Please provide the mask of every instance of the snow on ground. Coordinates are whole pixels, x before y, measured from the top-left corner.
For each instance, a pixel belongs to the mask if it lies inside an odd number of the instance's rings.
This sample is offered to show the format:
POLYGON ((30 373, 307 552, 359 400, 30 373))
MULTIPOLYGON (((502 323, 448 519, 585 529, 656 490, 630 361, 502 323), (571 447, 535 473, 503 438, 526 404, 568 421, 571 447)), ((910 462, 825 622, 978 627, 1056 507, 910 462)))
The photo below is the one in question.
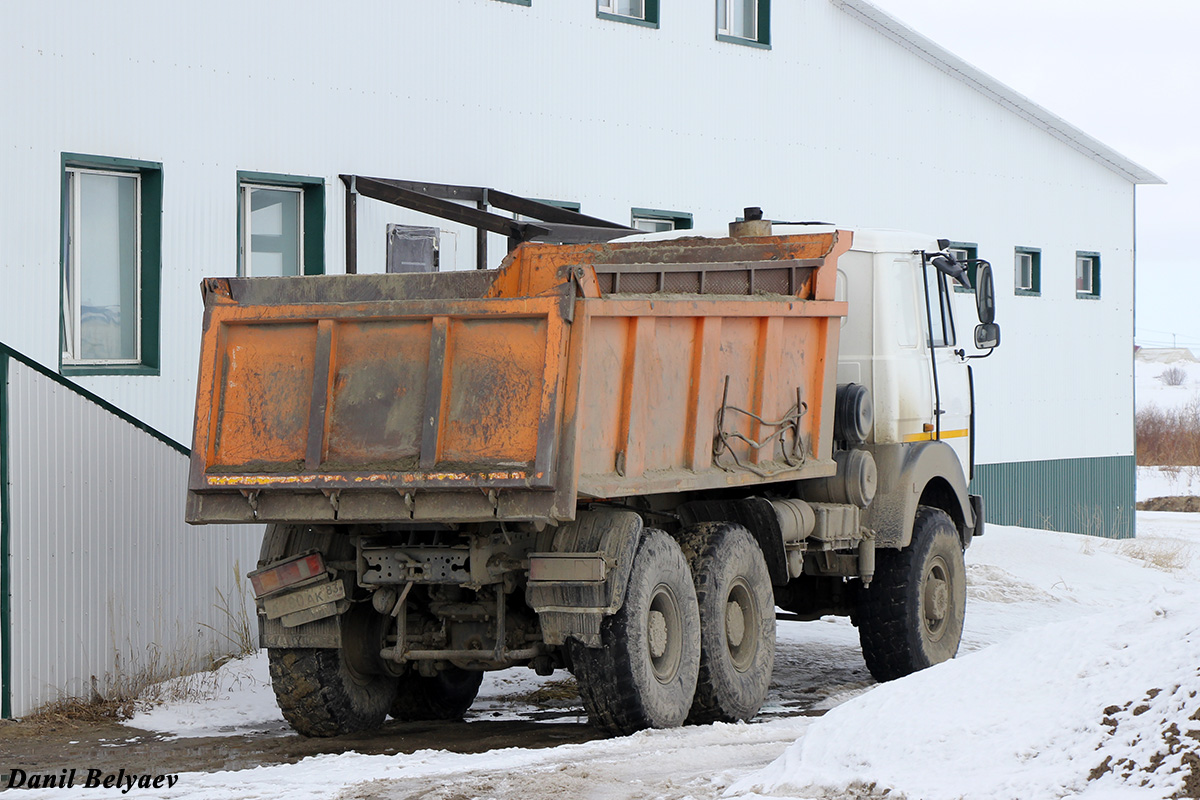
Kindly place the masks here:
MULTIPOLYGON (((1164 361, 1156 360, 1152 352, 1147 356, 1139 354, 1134 363, 1136 400, 1138 408, 1154 405, 1161 409, 1180 408, 1200 397, 1200 361, 1177 357, 1164 361), (1169 385, 1163 380, 1164 374, 1171 370, 1179 370, 1183 376, 1183 382, 1174 386, 1169 385)), ((1181 351, 1185 354, 1189 351, 1181 351)))
POLYGON ((175 700, 141 709, 127 720, 127 724, 137 728, 163 732, 170 736, 184 738, 217 736, 287 728, 271 688, 265 650, 252 656, 228 662, 213 672, 173 679, 154 689, 154 695, 175 700))
POLYGON ((1139 502, 1157 497, 1190 496, 1200 495, 1200 466, 1175 467, 1171 466, 1138 466, 1137 471, 1136 498, 1139 502))
MULTIPOLYGON (((833 710, 823 717, 780 716, 787 708, 768 707, 756 723, 686 728, 542 749, 509 748, 471 755, 428 750, 408 755, 368 756, 350 752, 250 770, 183 774, 174 788, 127 796, 221 800, 237 798, 570 798, 869 797, 992 800, 1015 798, 1166 798, 1179 788, 1187 770, 1177 771, 1198 743, 1187 734, 1200 728, 1200 603, 1200 514, 1138 513, 1138 540, 1115 541, 995 525, 967 551, 969 601, 963 646, 958 659, 884 686, 850 680, 863 667, 854 629, 844 620, 779 624, 780 652, 802 662, 806 681, 837 673, 837 691, 822 703, 833 710)), ((200 728, 248 734, 269 722, 262 659, 251 659, 241 674, 230 664, 223 671, 248 678, 228 681, 218 699, 196 706, 174 702, 130 722, 180 736, 200 728)), ((515 712, 504 704, 543 684, 527 670, 490 675, 471 718, 515 712)), ((109 797, 111 792, 71 791, 72 798, 109 797)))

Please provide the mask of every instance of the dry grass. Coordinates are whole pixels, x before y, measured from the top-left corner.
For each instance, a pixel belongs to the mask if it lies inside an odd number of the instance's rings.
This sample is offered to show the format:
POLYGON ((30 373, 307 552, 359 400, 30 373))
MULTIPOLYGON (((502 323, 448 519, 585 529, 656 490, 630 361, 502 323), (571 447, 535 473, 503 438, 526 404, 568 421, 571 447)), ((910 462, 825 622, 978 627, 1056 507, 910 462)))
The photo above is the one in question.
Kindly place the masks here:
POLYGON ((234 657, 249 655, 258 650, 258 641, 255 632, 255 625, 251 620, 248 610, 248 581, 242 579, 240 563, 235 562, 233 588, 228 592, 223 592, 220 588, 216 590, 219 600, 215 607, 225 619, 228 632, 202 622, 202 626, 216 633, 235 648, 234 657))
POLYGON ((1136 448, 1137 465, 1154 465, 1186 467, 1200 465, 1200 396, 1196 396, 1185 405, 1177 409, 1161 409, 1152 405, 1139 410, 1135 416, 1136 448))
POLYGON ((1124 541, 1118 551, 1127 557, 1144 562, 1146 566, 1168 572, 1181 571, 1190 567, 1193 562, 1193 554, 1191 548, 1181 542, 1146 539, 1124 541))

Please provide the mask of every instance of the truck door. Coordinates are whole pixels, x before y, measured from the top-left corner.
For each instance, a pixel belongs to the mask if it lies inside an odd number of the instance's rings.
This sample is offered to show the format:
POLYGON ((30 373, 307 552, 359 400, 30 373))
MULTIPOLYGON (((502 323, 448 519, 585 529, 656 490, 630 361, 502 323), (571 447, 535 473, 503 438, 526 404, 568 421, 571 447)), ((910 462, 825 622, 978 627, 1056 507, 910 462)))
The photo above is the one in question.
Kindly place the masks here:
POLYGON ((926 351, 932 359, 931 375, 933 403, 930 414, 933 431, 928 438, 948 442, 957 453, 965 471, 969 468, 969 449, 971 398, 966 365, 955 352, 957 348, 954 311, 952 280, 932 266, 925 263, 924 272, 926 315, 925 321, 930 333, 926 343, 926 351))

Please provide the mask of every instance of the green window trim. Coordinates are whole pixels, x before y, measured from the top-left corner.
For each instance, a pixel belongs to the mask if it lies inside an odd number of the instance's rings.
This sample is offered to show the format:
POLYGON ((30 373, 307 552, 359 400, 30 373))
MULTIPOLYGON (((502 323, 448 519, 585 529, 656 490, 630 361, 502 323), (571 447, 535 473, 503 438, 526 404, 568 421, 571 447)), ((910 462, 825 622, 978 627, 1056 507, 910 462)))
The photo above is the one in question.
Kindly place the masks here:
POLYGON ((1014 295, 1019 296, 1041 296, 1041 249, 1019 246, 1014 248, 1014 295), (1022 287, 1018 284, 1019 272, 1016 268, 1016 257, 1020 254, 1031 255, 1031 287, 1022 287))
POLYGON ((602 10, 600 7, 602 0, 597 0, 597 18, 601 19, 657 29, 659 28, 659 0, 644 0, 644 17, 641 18, 619 14, 602 10))
MULTIPOLYGON (((978 259, 978 243, 968 242, 951 241, 947 249, 967 251, 967 259, 978 259)), ((967 267, 968 278, 972 288, 963 287, 955 281, 953 284, 953 290, 957 293, 967 293, 974 294, 974 290, 977 268, 974 264, 967 267)))
POLYGON ((244 213, 242 188, 244 184, 258 184, 302 189, 303 197, 303 275, 325 275, 325 178, 297 175, 239 170, 237 174, 237 213, 236 274, 242 274, 243 254, 242 250, 244 213))
POLYGON ((161 288, 163 181, 162 163, 131 159, 63 152, 61 156, 59 315, 60 319, 59 370, 62 375, 135 375, 156 376, 160 373, 161 288), (64 363, 63 355, 66 348, 65 296, 62 288, 65 282, 69 246, 67 232, 69 193, 68 172, 72 169, 90 169, 137 174, 140 179, 139 251, 140 255, 140 315, 138 333, 140 345, 139 364, 64 363))
POLYGON ((1084 291, 1076 288, 1076 299, 1099 300, 1101 295, 1101 253, 1093 251, 1076 251, 1076 262, 1078 266, 1078 259, 1085 258, 1091 259, 1092 265, 1092 287, 1091 291, 1084 291))
POLYGON ((770 0, 757 0, 757 12, 756 37, 753 39, 726 34, 721 32, 721 21, 717 21, 716 41, 769 50, 771 49, 770 24, 770 0))
POLYGON ((635 228, 637 219, 669 221, 673 223, 673 230, 689 230, 693 228, 693 215, 687 212, 638 207, 632 207, 631 212, 631 225, 635 228))
POLYGON ((499 2, 504 2, 528 7, 531 6, 531 0, 499 0, 499 2))

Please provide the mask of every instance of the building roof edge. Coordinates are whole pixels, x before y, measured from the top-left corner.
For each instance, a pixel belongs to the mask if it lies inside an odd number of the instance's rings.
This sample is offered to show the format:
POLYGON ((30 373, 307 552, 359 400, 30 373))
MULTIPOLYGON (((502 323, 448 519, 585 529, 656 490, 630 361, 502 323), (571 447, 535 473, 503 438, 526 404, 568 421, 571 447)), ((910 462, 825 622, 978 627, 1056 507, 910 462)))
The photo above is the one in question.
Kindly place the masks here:
POLYGON ((866 0, 829 0, 832 4, 851 16, 856 18, 942 71, 956 78, 1081 153, 1135 184, 1161 185, 1167 183, 1161 177, 1136 163, 932 41, 866 0))

